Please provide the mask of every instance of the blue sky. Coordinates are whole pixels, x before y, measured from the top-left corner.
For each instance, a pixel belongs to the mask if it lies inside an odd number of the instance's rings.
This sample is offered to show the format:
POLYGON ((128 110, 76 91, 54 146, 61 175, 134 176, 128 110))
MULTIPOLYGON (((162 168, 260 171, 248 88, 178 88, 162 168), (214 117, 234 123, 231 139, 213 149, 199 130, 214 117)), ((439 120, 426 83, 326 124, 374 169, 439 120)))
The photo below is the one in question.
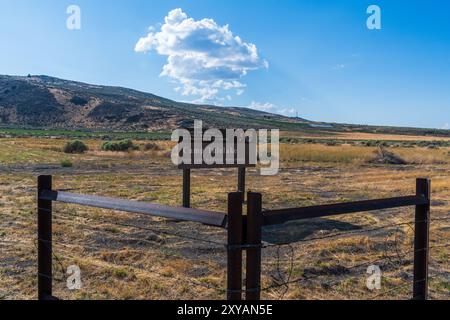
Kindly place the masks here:
POLYGON ((0 73, 17 75, 42 74, 92 83, 129 87, 181 101, 194 101, 236 106, 246 106, 303 117, 312 120, 352 123, 449 128, 450 118, 450 1, 440 1, 363 0, 298 1, 246 0, 142 1, 44 0, 38 1, 0 0, 0 73), (73 3, 81 8, 81 30, 66 29, 67 7, 73 3), (373 4, 381 8, 382 30, 369 30, 366 25, 368 6, 373 4))

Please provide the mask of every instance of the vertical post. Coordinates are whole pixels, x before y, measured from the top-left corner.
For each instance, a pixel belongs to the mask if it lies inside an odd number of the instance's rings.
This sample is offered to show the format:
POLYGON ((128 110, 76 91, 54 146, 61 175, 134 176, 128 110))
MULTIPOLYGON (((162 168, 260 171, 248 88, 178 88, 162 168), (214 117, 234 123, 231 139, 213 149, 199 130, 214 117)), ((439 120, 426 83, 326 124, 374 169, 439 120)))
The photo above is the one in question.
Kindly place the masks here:
POLYGON ((246 175, 246 168, 244 167, 238 167, 238 188, 237 190, 243 194, 243 202, 245 199, 245 193, 246 175))
POLYGON ((246 261, 246 300, 260 300, 261 267, 261 244, 263 216, 262 215, 262 197, 260 193, 253 193, 249 192, 247 196, 247 244, 252 247, 247 248, 246 261))
POLYGON ((189 169, 185 169, 187 168, 183 169, 183 191, 182 189, 183 195, 183 200, 182 198, 183 207, 188 208, 190 208, 190 186, 191 174, 190 176, 191 170, 189 169))
POLYGON ((242 219, 242 193, 238 192, 228 193, 228 234, 227 279, 227 300, 242 300, 242 219))
POLYGON ((37 204, 38 220, 38 299, 42 300, 50 298, 52 295, 52 201, 40 199, 41 190, 52 190, 52 176, 38 176, 37 204))
POLYGON ((426 300, 428 295, 428 268, 429 248, 430 202, 431 197, 430 194, 430 186, 431 184, 429 179, 417 179, 416 184, 416 195, 424 197, 428 200, 428 204, 416 205, 415 214, 415 226, 414 249, 414 274, 413 295, 413 299, 420 300, 426 300))

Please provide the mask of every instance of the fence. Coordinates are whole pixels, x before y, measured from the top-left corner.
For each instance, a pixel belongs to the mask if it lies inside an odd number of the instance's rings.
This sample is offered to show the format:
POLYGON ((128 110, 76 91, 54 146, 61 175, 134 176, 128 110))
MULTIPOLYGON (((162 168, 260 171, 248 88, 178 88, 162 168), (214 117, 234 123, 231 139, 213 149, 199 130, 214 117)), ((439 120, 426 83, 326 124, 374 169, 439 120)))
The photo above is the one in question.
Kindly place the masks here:
POLYGON ((243 216, 243 192, 228 193, 228 212, 225 213, 187 208, 173 207, 156 204, 77 194, 52 190, 52 176, 39 176, 38 181, 37 199, 38 203, 38 296, 41 300, 57 299, 52 292, 52 206, 53 202, 59 202, 161 217, 185 221, 190 221, 218 228, 227 229, 227 288, 226 292, 228 300, 241 300, 245 292, 245 300, 260 300, 261 291, 269 288, 261 288, 261 251, 264 246, 262 240, 262 228, 266 226, 280 224, 290 221, 330 216, 408 206, 415 206, 414 251, 414 275, 412 295, 413 299, 427 300, 428 292, 428 272, 430 205, 430 181, 426 179, 416 179, 416 195, 391 198, 324 205, 276 210, 263 210, 261 194, 252 192, 247 193, 247 214, 243 216), (246 251, 245 288, 243 289, 243 251, 246 251))

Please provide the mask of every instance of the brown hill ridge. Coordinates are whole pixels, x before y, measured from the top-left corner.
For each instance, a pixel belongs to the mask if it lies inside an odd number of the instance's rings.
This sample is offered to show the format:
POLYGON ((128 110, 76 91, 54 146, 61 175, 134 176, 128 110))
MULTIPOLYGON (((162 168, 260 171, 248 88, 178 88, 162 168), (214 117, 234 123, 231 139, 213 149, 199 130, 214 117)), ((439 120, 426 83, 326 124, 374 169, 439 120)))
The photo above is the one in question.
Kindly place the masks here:
POLYGON ((182 127, 191 126, 194 119, 200 119, 204 121, 205 126, 255 128, 260 127, 294 129, 298 126, 308 126, 309 121, 299 118, 295 119, 245 108, 231 107, 222 107, 181 103, 150 94, 126 88, 95 85, 65 80, 47 76, 31 76, 25 77, 0 75, 0 125, 7 125, 52 128, 77 129, 152 130, 166 130, 182 127))

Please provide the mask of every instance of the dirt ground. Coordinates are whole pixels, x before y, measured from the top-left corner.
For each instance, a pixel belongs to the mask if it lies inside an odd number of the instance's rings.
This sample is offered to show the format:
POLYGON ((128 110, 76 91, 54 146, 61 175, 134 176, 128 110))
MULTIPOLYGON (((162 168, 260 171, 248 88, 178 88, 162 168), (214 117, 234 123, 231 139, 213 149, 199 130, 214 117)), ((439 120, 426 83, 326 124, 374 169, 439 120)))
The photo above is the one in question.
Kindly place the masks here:
MULTIPOLYGON (((54 207, 53 235, 54 239, 54 295, 64 299, 221 299, 225 297, 226 266, 226 230, 201 225, 145 216, 57 203, 54 207), (82 289, 68 290, 66 284, 66 270, 72 264, 81 268, 82 289)), ((411 295, 414 208, 410 207, 288 223, 264 228, 262 298, 267 299, 409 299, 411 295), (382 271, 382 289, 371 291, 366 286, 368 265, 379 265, 382 271)), ((181 202, 181 173, 168 159, 169 142, 158 142, 166 150, 142 152, 116 153, 99 151, 100 141, 88 140, 90 151, 83 155, 67 155, 59 151, 66 141, 58 139, 11 138, 0 140, 0 299, 37 299, 36 240, 36 179, 39 174, 53 174, 54 188, 79 193, 103 195, 178 206, 181 202), (62 159, 71 163, 62 168, 62 159)), ((432 178, 432 218, 430 234, 430 298, 435 299, 450 299, 450 224, 450 149, 429 149, 421 148, 392 150, 411 160, 407 165, 372 164, 368 160, 373 156, 374 148, 346 146, 344 157, 336 152, 337 147, 321 145, 281 145, 281 168, 278 175, 262 177, 256 169, 248 169, 247 190, 262 192, 264 209, 291 207, 414 194, 416 177, 432 178)), ((192 172, 192 203, 193 207, 226 212, 227 192, 235 191, 237 182, 236 169, 198 170, 192 172)))

